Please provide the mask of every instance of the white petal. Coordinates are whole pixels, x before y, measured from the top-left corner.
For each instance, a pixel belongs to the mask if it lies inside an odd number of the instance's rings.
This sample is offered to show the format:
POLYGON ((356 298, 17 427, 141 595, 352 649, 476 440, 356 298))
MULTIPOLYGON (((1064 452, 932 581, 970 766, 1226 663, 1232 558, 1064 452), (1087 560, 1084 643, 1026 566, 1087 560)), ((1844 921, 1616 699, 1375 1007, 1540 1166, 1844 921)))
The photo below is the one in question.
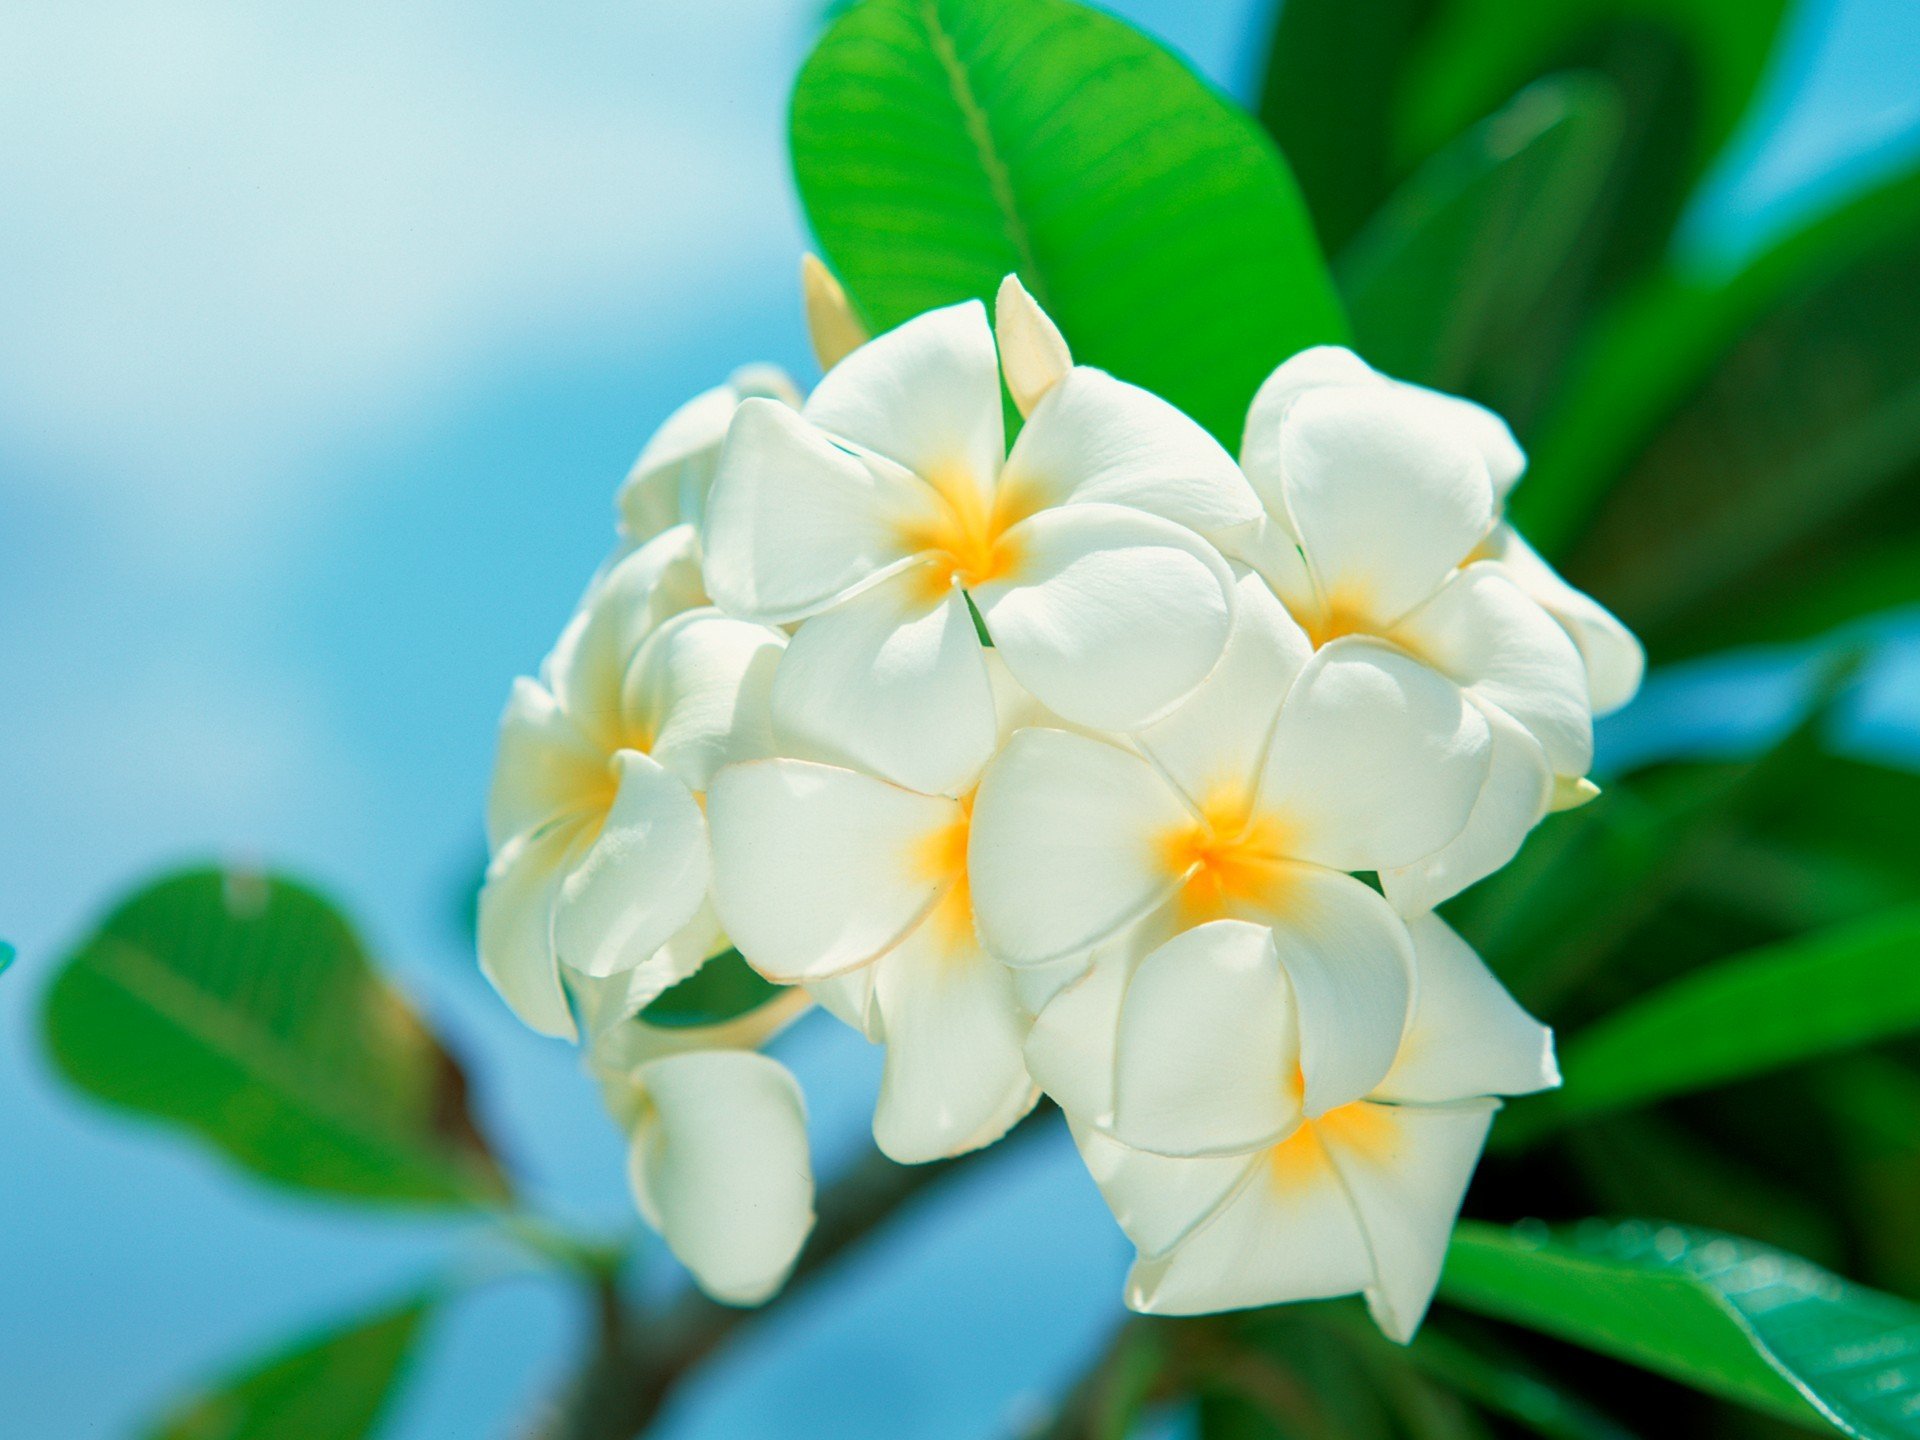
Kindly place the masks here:
POLYGON ((1291 991, 1268 928, 1230 919, 1203 925, 1170 940, 1141 960, 1128 987, 1120 1013, 1115 1063, 1114 1137, 1130 1146, 1169 1156, 1241 1154, 1275 1143, 1300 1121, 1299 1032, 1291 991))
MULTIPOLYGON (((707 960, 730 948, 710 901, 704 900, 694 917, 653 954, 636 967, 604 977, 592 977, 570 968, 564 975, 581 1024, 592 1044, 599 1045, 603 1036, 627 1022, 659 996, 665 988, 696 973, 707 960)), ((683 1034, 708 1027, 662 1027, 665 1033, 683 1034)))
POLYGON ((807 419, 832 436, 880 454, 922 477, 965 478, 986 495, 1006 455, 998 357, 984 306, 972 300, 922 314, 853 351, 824 377, 803 408, 807 419))
POLYGON ((1295 856, 1340 870, 1376 870, 1409 865, 1439 850, 1462 832, 1488 772, 1490 743, 1486 720, 1447 678, 1385 644, 1365 637, 1345 637, 1322 647, 1299 677, 1282 708, 1262 772, 1260 806, 1282 818, 1295 856))
POLYGON ((886 1048, 885 1067, 873 1127, 879 1150, 898 1163, 917 1163, 955 1155, 993 1143, 1034 1106, 1039 1093, 1025 1070, 1021 1050, 1027 1023, 1008 968, 971 943, 940 934, 937 920, 926 923, 874 964, 874 999, 886 1048))
POLYGON ((1365 1238, 1341 1183, 1311 1127, 1303 1126, 1291 1139, 1255 1157, 1245 1182, 1214 1215, 1159 1258, 1142 1258, 1129 1275, 1127 1302, 1132 1309, 1153 1314, 1190 1315, 1355 1293, 1369 1284, 1374 1271, 1365 1238))
POLYGON ((545 688, 524 676, 516 680, 500 723, 497 757, 487 807, 487 829, 490 845, 497 850, 514 836, 591 806, 606 787, 606 756, 586 739, 545 688))
POLYGON ((910 534, 934 518, 938 500, 924 483, 904 471, 851 454, 786 406, 768 399, 743 401, 732 423, 709 499, 703 534, 706 584, 716 603, 735 616, 783 624, 828 606, 902 562, 917 548, 910 534))
POLYGON ((1084 977, 1091 967, 1094 950, 1078 953, 1038 965, 1008 967, 1019 1003, 1030 1019, 1039 1015, 1062 993, 1084 977))
POLYGON ((1072 368, 1071 351, 1058 328, 1013 273, 1004 277, 997 293, 995 305, 995 334, 1008 389, 1023 417, 1031 414, 1038 403, 1072 368))
POLYGON ((972 590, 990 634, 1016 678, 1048 707, 1075 724, 1113 730, 1133 729, 1163 714, 1201 681, 1219 659, 1230 627, 1232 578, 1220 555, 1190 530, 1137 511, 1111 505, 1077 504, 1043 511, 1009 530, 1007 540, 1020 556, 1013 574, 972 590))
POLYGON ((1289 980, 1298 1017, 1300 1070, 1304 1078, 1304 1113, 1314 1117, 1369 1093, 1388 1073, 1406 1028, 1413 999, 1413 950, 1404 924, 1376 892, 1352 877, 1309 866, 1287 866, 1283 902, 1274 917, 1273 938, 1280 965, 1289 980))
POLYGON ((623 714, 643 749, 695 791, 704 790, 713 772, 725 763, 766 756, 772 749, 769 696, 786 638, 780 631, 706 610, 686 613, 667 622, 644 643, 628 674, 622 695, 623 714))
POLYGON ((1493 490, 1481 456, 1387 387, 1346 386, 1315 389, 1294 402, 1281 429, 1281 456, 1289 515, 1326 604, 1385 626, 1430 596, 1488 532, 1493 518, 1493 490))
POLYGON ((757 970, 782 982, 816 980, 867 962, 891 947, 927 912, 951 880, 932 862, 938 838, 965 818, 956 801, 916 793, 854 771, 799 760, 775 759, 727 767, 716 775, 707 797, 714 857, 714 898, 726 931, 757 970))
POLYGON ((802 255, 801 266, 803 310, 815 356, 823 371, 830 370, 849 354, 869 340, 869 334, 854 312, 843 286, 817 256, 809 253, 802 255))
POLYGON ((1396 627, 1394 638, 1488 703, 1506 712, 1539 740, 1557 775, 1584 776, 1592 759, 1592 727, 1584 664, 1566 632, 1535 602, 1527 597, 1494 562, 1480 561, 1456 573, 1435 596, 1396 627))
POLYGON ((777 1062, 755 1052, 706 1050, 660 1059, 642 1068, 637 1077, 651 1101, 651 1111, 636 1133, 631 1154, 631 1179, 639 1207, 708 1294, 730 1305, 762 1303, 785 1281, 813 1224, 813 1183, 802 1096, 792 1076, 777 1062))
MULTIPOLYGON (((1140 925, 1086 955, 1084 971, 1040 1009, 1029 1031, 1025 1051, 1028 1071, 1037 1084, 1077 1123, 1110 1128, 1114 1109, 1114 1076, 1120 1009, 1133 969, 1154 946, 1145 936, 1159 940, 1166 925, 1140 925)), ((1024 974, 1048 967, 1024 967, 1017 973, 1024 974)))
POLYGON ((1261 512, 1259 501, 1230 456, 1204 429, 1172 405, 1149 392, 1094 369, 1077 366, 1040 401, 1015 443, 1000 484, 1005 491, 1042 507, 1089 501, 1137 508, 1205 534, 1253 521, 1261 512))
POLYGON ((618 492, 616 505, 623 534, 640 543, 676 524, 698 520, 698 509, 712 480, 718 457, 740 397, 730 384, 704 391, 674 411, 647 442, 618 492), (695 508, 685 508, 683 498, 692 500, 695 508))
POLYGON ((640 646, 657 627, 674 616, 708 604, 702 580, 698 542, 692 527, 674 526, 615 562, 591 587, 580 609, 543 665, 544 682, 592 743, 609 752, 620 744, 620 696, 626 674, 640 646))
MULTIPOLYGON (((647 755, 622 750, 612 763, 619 788, 597 836, 563 882, 555 915, 554 939, 563 964, 591 976, 606 976, 643 965, 698 914, 708 890, 709 862, 705 820, 692 794, 678 777, 647 755)), ((659 965, 657 994, 678 978, 669 959, 659 965)))
POLYGON ((808 983, 807 991, 820 1005, 841 1022, 860 1032, 869 1041, 878 1043, 884 1038, 878 1013, 873 1004, 875 965, 863 965, 808 983))
POLYGON ((1163 1254, 1211 1217, 1261 1163, 1260 1157, 1243 1155, 1175 1159, 1132 1149, 1092 1128, 1070 1122, 1071 1132, 1087 1168, 1127 1238, 1149 1259, 1163 1254))
POLYGON ((1215 537, 1223 556, 1246 565, 1258 572, 1292 613, 1312 615, 1318 608, 1318 593, 1291 527, 1284 517, 1264 514, 1258 520, 1215 537))
POLYGON ((1636 637, 1602 605, 1566 582, 1510 525, 1498 525, 1487 549, 1518 586, 1552 615, 1569 633, 1587 666, 1592 711, 1597 715, 1609 714, 1625 705, 1637 692, 1645 670, 1645 651, 1636 637))
POLYGON ((1436 428, 1446 430, 1479 453, 1487 469, 1497 502, 1504 499, 1524 472, 1527 459, 1506 421, 1494 412, 1469 400, 1406 382, 1395 381, 1395 390, 1404 399, 1412 402, 1436 428))
POLYGON ((1430 910, 1508 863, 1547 810, 1554 791, 1554 776, 1543 749, 1524 728, 1497 709, 1483 710, 1491 740, 1489 772, 1460 835, 1436 853, 1410 866, 1381 870, 1380 879, 1387 897, 1401 913, 1410 915, 1430 910))
POLYGON ((925 793, 955 793, 971 787, 993 751, 996 735, 994 700, 984 654, 963 595, 953 588, 925 595, 915 570, 894 577, 807 621, 796 634, 773 681, 772 701, 775 729, 788 753, 853 765, 925 793))
POLYGON ((1552 1032, 1521 1008, 1464 940, 1435 915, 1424 915, 1407 921, 1414 945, 1417 998, 1413 1016, 1392 1070, 1376 1091, 1379 1098, 1415 1102, 1445 1102, 1492 1095, 1521 1095, 1555 1087, 1561 1079, 1555 1062, 1552 1032))
POLYGON ((1323 344, 1299 352, 1278 366, 1260 386, 1251 404, 1243 436, 1241 460, 1245 474, 1269 511, 1290 527, 1286 514, 1281 441, 1283 421, 1299 396, 1323 386, 1384 385, 1388 381, 1347 348, 1323 344))
POLYGON ((1161 836, 1190 823, 1191 813, 1165 781, 1138 755, 1074 733, 1044 729, 1018 731, 988 768, 976 795, 969 846, 969 868, 976 916, 987 948, 1010 964, 1036 964, 1095 946, 1171 894, 1177 879, 1160 854, 1161 836))
POLYGON ((1313 654, 1309 640, 1259 575, 1248 572, 1236 580, 1233 626, 1219 665, 1170 714, 1140 731, 1135 740, 1199 806, 1227 790, 1243 790, 1254 783, 1283 700, 1313 654))
POLYGON ((1375 1274, 1366 1291, 1370 1312, 1389 1338, 1406 1344, 1418 1328, 1437 1284, 1452 1227, 1496 1108, 1494 1102, 1472 1102, 1456 1106, 1433 1107, 1357 1105, 1317 1127, 1355 1208, 1371 1252, 1375 1274))
POLYGON ((559 972, 553 937, 553 913, 559 890, 580 834, 580 821, 561 821, 509 841, 493 859, 478 901, 478 946, 481 969, 495 989, 526 1025, 543 1034, 572 1039, 576 1030, 559 972))

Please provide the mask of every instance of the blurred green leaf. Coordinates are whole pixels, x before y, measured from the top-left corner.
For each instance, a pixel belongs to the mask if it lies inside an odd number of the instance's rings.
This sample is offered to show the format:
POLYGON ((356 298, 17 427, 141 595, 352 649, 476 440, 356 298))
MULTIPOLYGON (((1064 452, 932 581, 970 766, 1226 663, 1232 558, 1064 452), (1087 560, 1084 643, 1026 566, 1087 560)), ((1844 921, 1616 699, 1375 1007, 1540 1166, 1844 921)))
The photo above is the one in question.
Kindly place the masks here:
POLYGON ((1445 389, 1462 390, 1480 361, 1501 347, 1523 342, 1522 324, 1586 227, 1619 138, 1619 101, 1611 83, 1592 75, 1566 75, 1534 83, 1500 111, 1443 147, 1392 194, 1336 261, 1335 272, 1351 318, 1356 345, 1371 363, 1396 376, 1445 389))
POLYGON ((641 1012, 639 1018, 647 1024, 664 1028, 688 1028, 720 1024, 757 1008, 788 988, 767 980, 752 969, 737 949, 729 949, 707 960, 697 972, 662 993, 641 1012))
POLYGON ((4 974, 10 967, 16 957, 16 951, 14 946, 8 942, 0 941, 0 974, 4 974))
POLYGON ((1235 447, 1253 391, 1279 360, 1312 343, 1345 339, 1345 326, 1302 203, 1285 165, 1253 122, 1164 49, 1116 19, 1062 0, 865 0, 834 24, 801 70, 792 106, 792 147, 799 190, 814 233, 867 321, 885 330, 931 307, 994 294, 1004 274, 1016 271, 1065 332, 1077 358, 1157 391, 1235 447))
POLYGON ((1535 540, 1563 553, 1569 575, 1593 589, 1667 656, 1749 640, 1802 638, 1853 617, 1913 601, 1920 518, 1912 483, 1920 471, 1920 296, 1908 281, 1920 259, 1920 172, 1909 171, 1782 240, 1730 279, 1717 283, 1668 278, 1649 288, 1606 329, 1586 358, 1571 401, 1536 448, 1534 469, 1514 498, 1515 518, 1535 540))
POLYGON ((272 1357, 250 1365, 180 1405, 152 1434, 155 1440, 355 1440, 371 1436, 405 1372, 422 1325, 432 1307, 427 1299, 414 1299, 405 1304, 314 1335, 272 1357))
POLYGON ((1514 1356, 1476 1336, 1471 1344, 1461 1343, 1430 1324, 1418 1334, 1406 1353, 1414 1364, 1492 1413, 1514 1421, 1548 1440, 1634 1440, 1630 1433, 1583 1401, 1536 1373, 1514 1356))
POLYGON ((1775 946, 1701 970, 1573 1036, 1560 1047, 1565 1088, 1514 1107, 1511 1129, 1536 1134, 1541 1127, 1706 1088, 1920 1029, 1920 906, 1775 946))
POLYGON ((1440 1292, 1452 1304, 1561 1338, 1781 1417, 1863 1438, 1920 1436, 1920 1369, 1920 1310, 1901 1300, 1849 1284, 1802 1260, 1748 1241, 1707 1232, 1635 1222, 1612 1226, 1595 1222, 1551 1239, 1528 1228, 1507 1229, 1468 1222, 1455 1232, 1440 1292))
POLYGON ((347 921, 324 898, 291 879, 203 869, 166 876, 123 902, 73 954, 49 990, 43 1024, 53 1057, 68 1080, 100 1099, 192 1130, 250 1171, 293 1187, 379 1201, 483 1205, 505 1198, 507 1183, 468 1110, 464 1076, 404 998, 377 975, 347 921))

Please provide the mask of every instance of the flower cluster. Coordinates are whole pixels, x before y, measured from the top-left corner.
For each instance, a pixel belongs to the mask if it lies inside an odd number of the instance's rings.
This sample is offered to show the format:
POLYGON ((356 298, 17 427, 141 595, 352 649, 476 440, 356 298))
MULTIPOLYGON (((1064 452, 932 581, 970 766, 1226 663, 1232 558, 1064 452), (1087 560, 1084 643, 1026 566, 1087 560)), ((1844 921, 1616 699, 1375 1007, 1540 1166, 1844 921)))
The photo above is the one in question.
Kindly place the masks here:
POLYGON ((1012 276, 995 302, 938 309, 867 341, 823 270, 807 267, 809 310, 827 374, 805 400, 780 376, 750 372, 684 406, 649 444, 620 495, 622 540, 536 680, 519 681, 505 715, 489 820, 494 857, 481 903, 481 961, 504 997, 537 1030, 584 1037, 613 1109, 629 1128, 638 1205, 709 1292, 739 1304, 765 1299, 788 1273, 812 1220, 803 1105, 791 1075, 757 1049, 812 1001, 886 1048, 874 1139, 896 1161, 923 1162, 993 1143, 1047 1094, 1065 1113, 1089 1170, 1138 1253, 1126 1296, 1135 1309, 1175 1315, 1362 1291, 1384 1331, 1405 1340, 1418 1324, 1498 1099, 1556 1084, 1550 1033, 1523 1012, 1433 907, 1507 862, 1545 813, 1591 798, 1592 715, 1625 702, 1639 682, 1640 648, 1611 615, 1561 581, 1501 517, 1525 461, 1505 424, 1477 405, 1382 377, 1345 349, 1311 349, 1281 364, 1253 400, 1239 461, 1165 400, 1072 359, 1064 337, 1012 276), (732 950, 780 992, 758 1008, 707 1026, 653 1024, 653 1002, 732 950))

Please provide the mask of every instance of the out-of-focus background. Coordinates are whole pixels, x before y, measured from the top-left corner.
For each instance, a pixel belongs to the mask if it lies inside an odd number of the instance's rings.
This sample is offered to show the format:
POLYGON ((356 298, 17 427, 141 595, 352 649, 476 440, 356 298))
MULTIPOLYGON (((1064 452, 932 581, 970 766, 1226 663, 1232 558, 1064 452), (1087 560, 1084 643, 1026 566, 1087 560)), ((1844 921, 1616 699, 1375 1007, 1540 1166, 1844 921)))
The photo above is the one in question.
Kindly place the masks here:
MULTIPOLYGON (((547 1201, 591 1227, 626 1221, 620 1147, 568 1048, 524 1032, 476 976, 465 930, 495 718, 510 677, 536 663, 611 538, 611 492, 634 452, 671 407, 747 360, 775 360, 811 379, 793 281, 803 239, 785 163, 786 90, 817 24, 818 0, 686 4, 241 6, 198 0, 56 5, 0 7, 0 735, 0 932, 22 955, 0 984, 0 1383, 6 1433, 55 1439, 129 1434, 167 1395, 277 1336, 410 1286, 446 1260, 453 1222, 397 1219, 267 1191, 208 1156, 55 1087, 32 1021, 51 964, 110 896, 163 865, 208 855, 263 860, 314 877, 340 896, 480 1076, 483 1115, 547 1201)), ((808 1414, 829 1404, 840 1436, 995 1435, 1075 1370, 1117 1309, 1124 1246, 1061 1136, 981 1168, 744 1344, 681 1397, 664 1433, 739 1438, 816 1433, 808 1414)), ((1683 233, 1704 264, 1743 254, 1808 206, 1920 148, 1920 37, 1911 0, 1816 0, 1803 5, 1749 128, 1683 233)), ((390 1433, 401 1440, 507 1433, 557 1375, 583 1317, 553 1283, 506 1275, 443 1315, 390 1433)), ((1664 681, 1603 732, 1603 760, 1676 742, 1720 746, 1772 721, 1784 692, 1762 660, 1664 681)), ((824 1169, 858 1146, 878 1064, 851 1031, 804 1025, 785 1047, 810 1092, 824 1169)), ((1268 3, 1115 5, 1244 97, 1268 3)), ((1869 742, 1914 750, 1920 658, 1896 646, 1868 691, 1869 742)))

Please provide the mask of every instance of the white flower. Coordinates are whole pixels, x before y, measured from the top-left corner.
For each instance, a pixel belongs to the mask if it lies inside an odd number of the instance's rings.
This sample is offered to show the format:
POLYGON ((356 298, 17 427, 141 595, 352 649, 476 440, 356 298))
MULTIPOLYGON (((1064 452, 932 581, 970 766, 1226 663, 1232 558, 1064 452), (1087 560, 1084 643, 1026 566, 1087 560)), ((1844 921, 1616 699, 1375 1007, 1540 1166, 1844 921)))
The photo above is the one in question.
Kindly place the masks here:
POLYGON ((699 525, 729 426, 740 403, 747 398, 765 399, 797 409, 802 402, 797 388, 784 372, 771 365, 753 365, 737 370, 727 382, 699 394, 673 412, 646 443, 616 495, 616 512, 620 534, 628 547, 637 546, 677 524, 699 525))
POLYGON ((708 589, 727 612, 776 625, 803 620, 775 684, 774 707, 784 730, 923 793, 953 793, 980 769, 996 743, 990 680, 971 605, 1014 676, 1052 710, 1078 724, 1128 729, 1162 714, 1208 674, 1226 641, 1230 574, 1206 536, 1253 522, 1259 503, 1224 450, 1168 403, 1096 370, 1074 367, 1048 386, 1047 353, 1024 306, 1006 320, 1021 395, 1042 394, 1008 455, 996 344, 982 305, 973 301, 923 315, 853 351, 824 378, 800 413, 762 399, 739 406, 711 493, 703 535, 708 589))
POLYGON ((1140 925, 1157 939, 1224 917, 1269 927, 1299 1002, 1307 1110, 1316 1115, 1366 1094, 1385 1075, 1401 1036, 1411 997, 1406 929, 1382 896, 1350 873, 1412 864, 1450 842, 1465 822, 1488 771, 1488 726, 1457 687, 1381 640, 1346 636, 1315 651, 1257 574, 1238 582, 1233 637, 1218 668, 1179 710, 1134 737, 1134 747, 1039 727, 1015 733, 984 774, 974 806, 969 866, 980 934, 990 950, 1012 965, 1042 963, 1098 946, 1110 952, 1123 930, 1140 925))
MULTIPOLYGON (((729 766, 715 776, 709 793, 716 904, 730 937, 755 968, 778 982, 806 985, 823 1005, 887 1049, 874 1125, 875 1141, 887 1156, 909 1164, 989 1145, 1032 1108, 1038 1096, 1020 1054, 1031 1015, 1014 974, 980 946, 975 930, 967 863, 974 776, 962 777, 958 796, 912 790, 859 768, 776 757, 729 766)), ((990 655, 1001 729, 1011 729, 1038 709, 990 655)))
POLYGON ((1489 719, 1496 753, 1486 790, 1465 830, 1448 850, 1410 867, 1389 867, 1381 879, 1394 902, 1409 913, 1426 909, 1503 865, 1559 796, 1575 795, 1592 759, 1592 713, 1586 665, 1569 631, 1532 593, 1550 573, 1538 559, 1525 584, 1511 566, 1520 542, 1495 524, 1500 500, 1525 463, 1503 422, 1477 405, 1379 377, 1348 351, 1322 347, 1289 359, 1263 384, 1250 413, 1243 453, 1245 472, 1266 505, 1267 521, 1242 540, 1241 552, 1264 572, 1317 645, 1355 634, 1377 637, 1458 684, 1489 719))
MULTIPOLYGON (((594 1034, 588 1058, 616 1121, 629 1133, 629 1179, 640 1212, 709 1295, 728 1304, 747 1305, 762 1303, 784 1283, 812 1226, 814 1188, 802 1094, 786 1067, 755 1050, 806 1007, 805 996, 792 991, 733 1021, 718 1026, 672 1029, 624 1020, 594 1034)), ((610 981, 584 983, 584 998, 611 985, 610 981)), ((625 1003, 616 986, 612 1004, 616 1015, 625 1003)))
POLYGON ((1270 931, 1240 922, 1220 921, 1186 933, 1145 957, 1124 989, 1113 1061, 1118 1104, 1110 1137, 1082 1120, 1074 1125, 1082 1155, 1140 1256, 1128 1281, 1128 1305, 1148 1313, 1193 1314, 1363 1291, 1377 1323, 1395 1340, 1409 1341, 1431 1300, 1455 1217, 1497 1105, 1492 1096, 1528 1093, 1558 1084, 1549 1032, 1521 1010, 1468 947, 1436 917, 1411 919, 1419 1000, 1393 1068, 1367 1096, 1314 1116, 1301 1106, 1305 1015, 1270 931))
POLYGON ((487 822, 493 858, 480 899, 479 946, 483 971, 526 1023, 545 1034, 574 1034, 562 971, 597 977, 626 972, 634 1009, 696 969, 724 943, 708 902, 708 840, 699 798, 714 770, 730 760, 768 752, 766 696, 785 636, 705 609, 684 609, 694 571, 692 533, 685 527, 665 532, 618 563, 593 590, 535 680, 517 680, 503 719, 487 822))

